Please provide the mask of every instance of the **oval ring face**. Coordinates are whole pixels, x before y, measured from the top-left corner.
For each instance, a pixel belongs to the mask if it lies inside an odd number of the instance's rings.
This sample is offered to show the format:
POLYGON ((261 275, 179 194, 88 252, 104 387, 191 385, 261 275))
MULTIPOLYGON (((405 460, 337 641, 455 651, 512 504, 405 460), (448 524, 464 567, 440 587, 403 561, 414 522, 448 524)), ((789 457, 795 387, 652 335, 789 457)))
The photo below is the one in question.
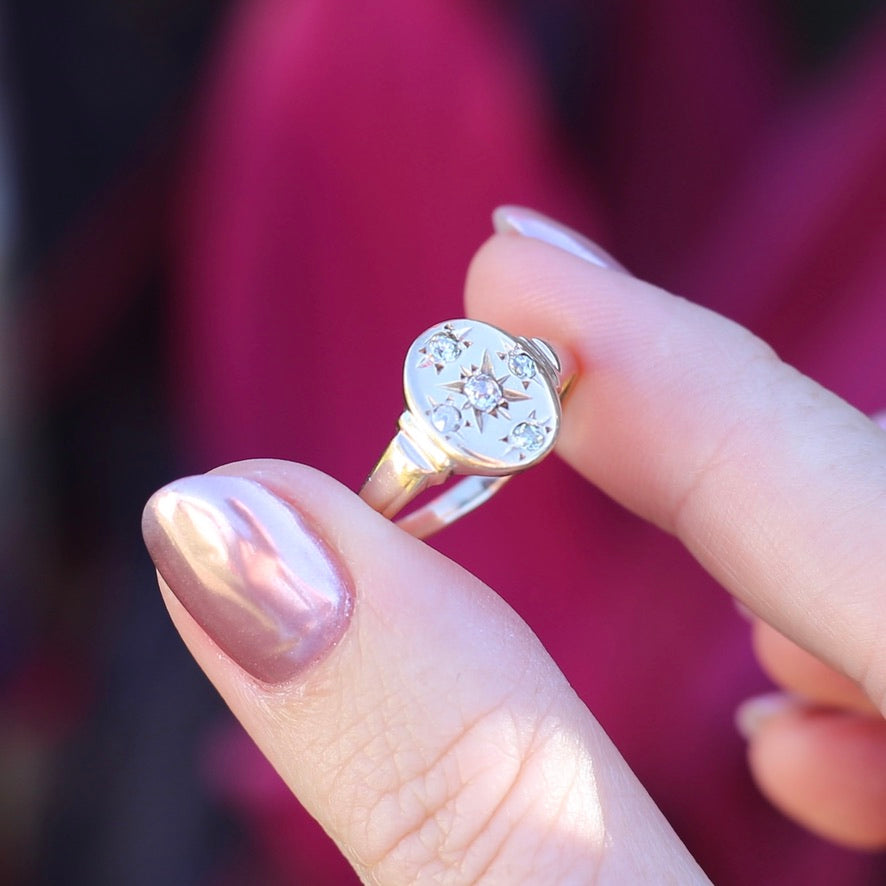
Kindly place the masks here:
POLYGON ((468 320, 452 320, 432 327, 416 339, 408 351, 404 372, 404 392, 410 412, 456 463, 456 473, 508 474, 530 467, 550 452, 559 431, 561 412, 560 399, 553 383, 557 372, 540 350, 525 340, 518 340, 492 325, 468 320))

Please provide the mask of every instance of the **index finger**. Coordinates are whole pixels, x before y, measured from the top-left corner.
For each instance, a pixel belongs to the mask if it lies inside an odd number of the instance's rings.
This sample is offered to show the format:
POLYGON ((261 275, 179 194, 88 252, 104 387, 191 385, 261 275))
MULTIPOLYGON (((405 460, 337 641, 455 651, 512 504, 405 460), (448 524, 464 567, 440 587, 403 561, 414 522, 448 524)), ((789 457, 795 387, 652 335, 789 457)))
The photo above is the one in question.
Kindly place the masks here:
POLYGON ((558 450, 578 471, 623 504, 678 536, 707 570, 744 603, 791 638, 858 681, 881 708, 886 694, 886 644, 881 642, 886 614, 886 433, 850 405, 781 361, 765 343, 729 320, 613 269, 588 260, 587 244, 557 225, 557 238, 545 236, 545 220, 534 219, 532 239, 513 235, 495 236, 478 252, 469 275, 465 298, 471 315, 568 346, 580 366, 579 379, 570 395, 558 450))

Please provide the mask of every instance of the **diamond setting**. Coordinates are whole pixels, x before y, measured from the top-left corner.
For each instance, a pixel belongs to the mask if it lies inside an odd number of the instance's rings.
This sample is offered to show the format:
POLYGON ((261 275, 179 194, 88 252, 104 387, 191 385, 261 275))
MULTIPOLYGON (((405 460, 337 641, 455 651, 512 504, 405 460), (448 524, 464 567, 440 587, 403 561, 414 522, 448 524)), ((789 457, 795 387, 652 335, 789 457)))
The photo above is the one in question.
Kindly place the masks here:
POLYGON ((459 342, 453 335, 448 332, 434 334, 429 340, 426 347, 426 351, 428 356, 433 363, 443 365, 451 363, 458 359, 461 352, 461 347, 459 342))
POLYGON ((546 435, 542 427, 536 421, 524 421, 517 424, 513 429, 509 437, 510 442, 516 447, 528 453, 534 453, 539 451, 545 445, 546 439, 546 435))
POLYGON ((485 373, 479 373, 472 376, 465 381, 463 387, 463 392, 470 406, 479 412, 490 413, 498 407, 503 400, 502 390, 495 378, 485 373))
POLYGON ((538 370, 535 361, 526 353, 519 350, 513 350, 508 357, 508 367, 512 375, 524 382, 530 380, 536 376, 538 370))
POLYGON ((404 388, 409 418, 401 417, 401 429, 410 434, 410 442, 432 462, 447 457, 454 473, 500 476, 523 470, 540 461, 550 450, 558 434, 561 414, 558 359, 541 340, 519 338, 479 321, 456 319, 431 327, 415 340, 408 353, 404 370, 404 388))
POLYGON ((450 403, 442 403, 435 406, 431 411, 431 420, 433 425, 440 433, 449 434, 457 432, 461 426, 462 422, 462 417, 461 413, 455 406, 450 403))

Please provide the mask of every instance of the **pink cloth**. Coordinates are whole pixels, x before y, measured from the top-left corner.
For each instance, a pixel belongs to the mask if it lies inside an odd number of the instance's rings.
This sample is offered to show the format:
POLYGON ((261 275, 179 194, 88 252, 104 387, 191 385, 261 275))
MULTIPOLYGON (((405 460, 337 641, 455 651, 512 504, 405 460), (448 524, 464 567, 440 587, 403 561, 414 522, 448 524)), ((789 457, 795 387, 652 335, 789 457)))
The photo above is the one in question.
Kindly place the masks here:
MULTIPOLYGON (((585 164, 559 144, 526 47, 488 4, 434 0, 337 4, 322 0, 243 3, 230 22, 209 80, 181 187, 175 365, 183 427, 196 469, 243 457, 280 456, 315 465, 356 488, 392 435, 401 406, 399 383, 403 353, 416 332, 441 319, 460 315, 463 275, 473 250, 489 234, 489 211, 500 202, 527 203, 595 236, 633 269, 749 324, 792 361, 869 412, 886 405, 886 115, 886 28, 880 27, 824 81, 796 86, 756 5, 684 0, 660 4, 626 3, 612 26, 607 102, 592 106, 585 164)), ((718 883, 863 884, 886 878, 883 861, 833 848, 786 822, 759 797, 746 772, 743 743, 731 727, 734 706, 766 685, 751 655, 747 628, 727 598, 676 543, 615 506, 552 458, 433 543, 499 590, 534 628, 711 877, 718 883)), ((227 736, 209 759, 218 789, 241 808, 282 883, 349 883, 344 864, 245 740, 227 736)))

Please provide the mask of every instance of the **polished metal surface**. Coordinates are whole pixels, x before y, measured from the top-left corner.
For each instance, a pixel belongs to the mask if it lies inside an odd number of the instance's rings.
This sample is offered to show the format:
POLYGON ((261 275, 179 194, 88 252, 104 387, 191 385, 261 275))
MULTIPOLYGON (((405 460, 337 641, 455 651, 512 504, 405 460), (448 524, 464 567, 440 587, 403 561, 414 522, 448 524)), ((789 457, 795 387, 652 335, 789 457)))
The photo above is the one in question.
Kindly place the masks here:
POLYGON ((426 488, 443 483, 454 474, 469 477, 400 522, 405 530, 424 538, 467 513, 488 499, 510 476, 537 463, 553 450, 560 428, 563 385, 560 362, 551 346, 542 340, 516 337, 492 325, 469 320, 452 320, 433 326, 417 337, 407 353, 404 370, 404 395, 407 407, 399 422, 399 430, 360 492, 363 499, 389 519, 426 488))

